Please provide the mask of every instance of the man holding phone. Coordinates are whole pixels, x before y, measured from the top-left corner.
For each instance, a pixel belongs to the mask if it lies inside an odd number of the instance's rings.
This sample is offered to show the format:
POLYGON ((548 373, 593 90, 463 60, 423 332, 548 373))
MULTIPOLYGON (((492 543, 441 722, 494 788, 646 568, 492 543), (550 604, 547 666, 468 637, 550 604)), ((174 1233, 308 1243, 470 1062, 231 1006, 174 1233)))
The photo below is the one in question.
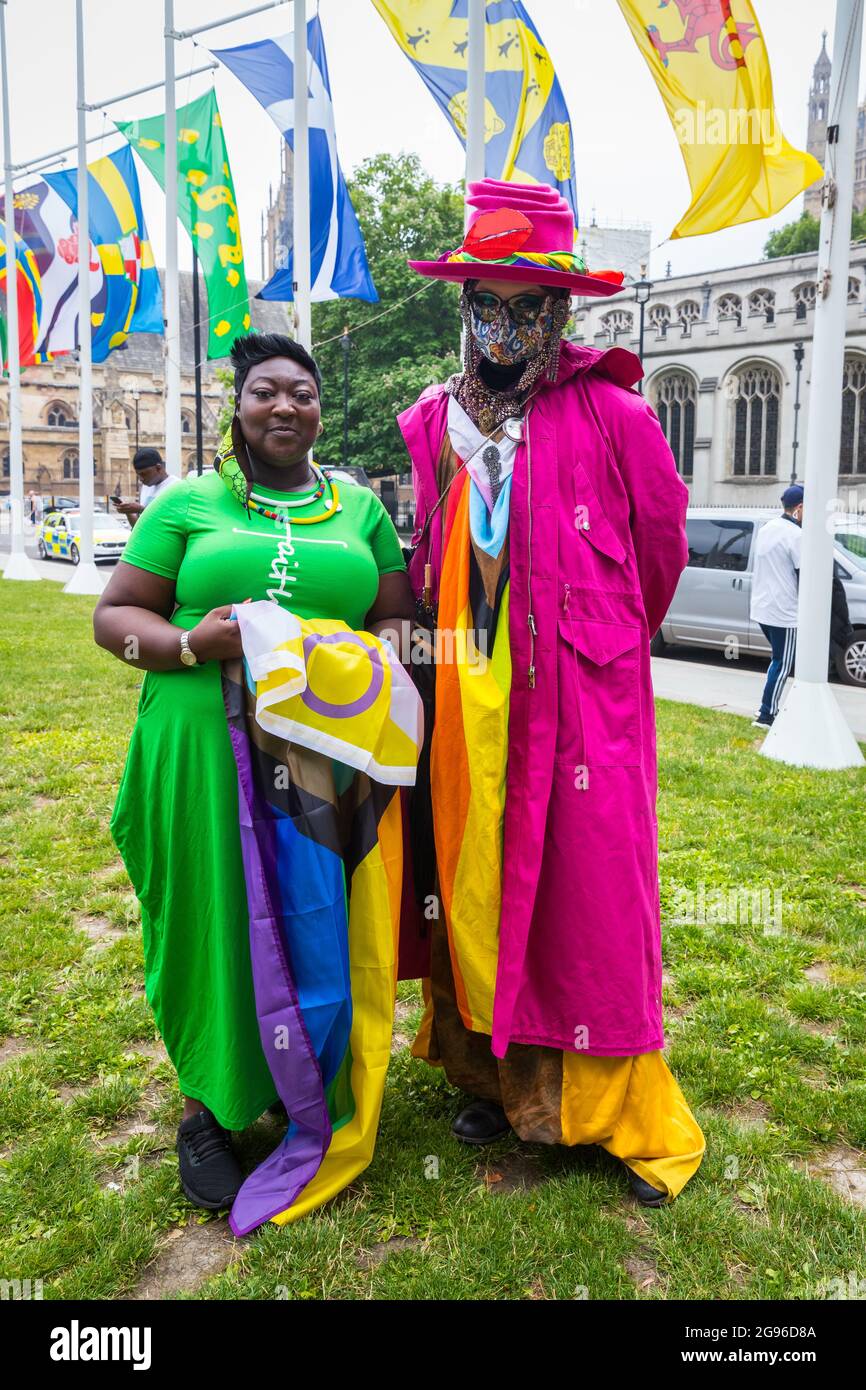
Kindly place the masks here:
POLYGON ((139 501, 126 501, 121 497, 112 495, 111 499, 117 511, 126 517, 132 527, 151 500, 164 489, 180 480, 167 472, 162 457, 157 449, 150 447, 143 447, 136 451, 132 461, 140 484, 139 501))

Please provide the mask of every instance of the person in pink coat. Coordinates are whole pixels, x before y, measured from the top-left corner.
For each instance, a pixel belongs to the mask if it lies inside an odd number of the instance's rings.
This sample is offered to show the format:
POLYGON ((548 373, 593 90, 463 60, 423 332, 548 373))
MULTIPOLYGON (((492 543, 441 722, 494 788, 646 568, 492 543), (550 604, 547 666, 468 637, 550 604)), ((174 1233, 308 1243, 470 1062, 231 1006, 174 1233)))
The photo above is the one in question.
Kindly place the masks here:
POLYGON ((602 351, 562 341, 572 295, 608 295, 621 288, 621 273, 589 272, 573 248, 575 226, 568 204, 551 188, 485 180, 468 186, 468 227, 461 247, 433 262, 410 262, 418 273, 460 283, 465 369, 445 384, 429 388, 398 420, 412 461, 417 508, 410 575, 421 612, 436 629, 435 706, 429 781, 436 859, 430 886, 431 952, 425 1014, 412 1052, 438 1066, 469 1098, 452 1125, 462 1143, 485 1144, 513 1130, 522 1141, 599 1145, 625 1163, 637 1200, 652 1206, 671 1201, 700 1166, 704 1137, 662 1055, 662 965, 658 883, 656 742, 649 650, 688 558, 684 524, 688 496, 653 409, 633 387, 643 373, 637 357, 620 347, 602 351))

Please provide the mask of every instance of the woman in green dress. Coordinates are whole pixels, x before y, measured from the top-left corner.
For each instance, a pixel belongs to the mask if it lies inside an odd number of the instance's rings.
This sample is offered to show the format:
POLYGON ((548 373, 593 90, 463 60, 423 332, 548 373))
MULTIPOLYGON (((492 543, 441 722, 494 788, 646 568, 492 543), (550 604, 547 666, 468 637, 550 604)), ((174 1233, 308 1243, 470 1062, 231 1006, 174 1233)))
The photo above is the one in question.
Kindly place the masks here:
POLYGON ((220 453, 216 471, 187 479, 154 499, 142 515, 94 614, 95 641, 114 655, 147 672, 111 828, 142 907, 146 992, 185 1100, 177 1141, 181 1182, 190 1201, 215 1210, 231 1203, 243 1179, 227 1131, 245 1129, 278 1099, 259 1037, 251 971, 248 910, 238 820, 237 772, 222 698, 221 662, 241 655, 238 625, 231 617, 232 604, 267 598, 303 618, 332 618, 374 633, 412 615, 413 606, 399 540, 386 510, 370 488, 346 485, 336 501, 329 483, 308 456, 320 429, 320 371, 305 350, 286 336, 250 334, 232 345, 236 404, 231 445, 220 453))

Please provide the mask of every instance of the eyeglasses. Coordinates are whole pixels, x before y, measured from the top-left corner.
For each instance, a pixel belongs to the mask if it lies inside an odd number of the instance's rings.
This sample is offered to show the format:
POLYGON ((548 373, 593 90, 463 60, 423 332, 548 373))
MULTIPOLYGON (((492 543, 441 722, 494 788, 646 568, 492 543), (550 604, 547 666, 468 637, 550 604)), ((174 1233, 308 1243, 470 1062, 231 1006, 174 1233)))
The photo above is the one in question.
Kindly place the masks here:
POLYGON ((493 293, 476 291, 469 296, 469 303, 472 311, 481 322, 489 324, 494 322, 504 309, 515 326, 523 326, 535 324, 548 302, 549 295, 520 294, 505 300, 493 293))

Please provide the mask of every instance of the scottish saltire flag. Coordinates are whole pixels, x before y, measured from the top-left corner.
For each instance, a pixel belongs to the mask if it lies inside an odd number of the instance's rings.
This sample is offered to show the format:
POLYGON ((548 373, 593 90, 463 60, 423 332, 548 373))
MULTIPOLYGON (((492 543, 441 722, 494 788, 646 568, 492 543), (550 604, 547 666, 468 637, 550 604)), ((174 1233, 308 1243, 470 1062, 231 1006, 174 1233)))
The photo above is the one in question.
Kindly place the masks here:
MULTIPOLYGON (((92 347, 93 361, 99 362, 123 343, 130 332, 163 332, 162 292, 142 212, 139 187, 131 149, 126 143, 122 148, 88 166, 89 194, 92 347)), ((67 206, 67 226, 57 240, 58 253, 77 272, 79 250, 76 169, 43 175, 45 182, 67 206)), ((77 304, 73 339, 78 346, 77 304)))
MULTIPOLYGON (((315 302, 348 296, 372 302, 379 300, 370 275, 363 238, 338 160, 331 93, 323 36, 318 16, 307 24, 311 226, 311 270, 312 298, 315 302)), ((293 148, 294 100, 293 34, 212 52, 260 102, 293 148)), ((259 298, 283 301, 293 300, 293 255, 290 250, 286 266, 279 269, 259 293, 259 298)))
MULTIPOLYGON (((578 227, 578 217, 571 120, 551 58, 524 5, 517 0, 487 0, 486 13, 485 176, 514 182, 547 184, 557 189, 570 204, 578 227)), ((373 0, 373 4, 465 145, 467 113, 468 0, 373 0)))
MULTIPOLYGON (((41 306, 41 288, 39 272, 31 250, 17 233, 13 232, 15 240, 18 318, 19 330, 19 366, 25 366, 36 362, 36 347, 41 306)), ((3 305, 7 304, 8 283, 7 250, 8 229, 4 221, 0 220, 0 295, 3 305)), ((0 346, 3 370, 7 368, 8 324, 4 312, 0 317, 0 346)))

